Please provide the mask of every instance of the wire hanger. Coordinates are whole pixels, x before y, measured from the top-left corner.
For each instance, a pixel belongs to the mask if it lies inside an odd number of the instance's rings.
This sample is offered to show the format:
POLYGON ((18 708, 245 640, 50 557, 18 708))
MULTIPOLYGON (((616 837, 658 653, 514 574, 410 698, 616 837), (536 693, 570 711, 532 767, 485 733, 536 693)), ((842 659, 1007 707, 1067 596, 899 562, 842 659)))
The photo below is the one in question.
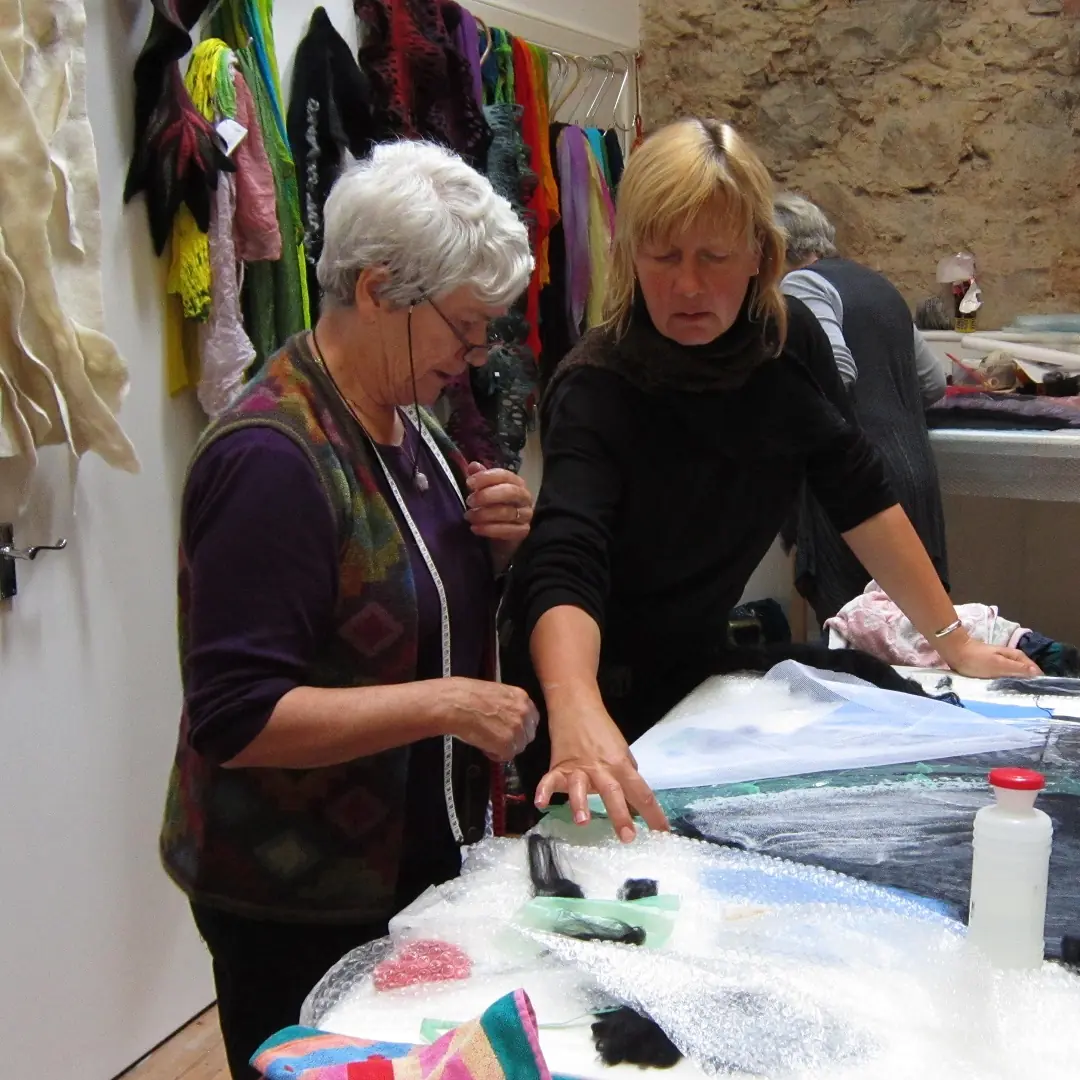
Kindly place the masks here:
POLYGON ((551 78, 551 73, 549 69, 548 90, 549 114, 553 114, 555 110, 550 103, 557 100, 569 76, 571 69, 570 62, 563 53, 553 49, 546 49, 549 59, 549 68, 554 66, 554 79, 551 78))
POLYGON ((474 16, 476 23, 484 31, 485 37, 485 47, 480 58, 481 67, 487 60, 491 53, 493 45, 493 36, 491 31, 485 21, 478 16, 474 16))
POLYGON ((599 104, 607 88, 617 75, 615 65, 611 57, 605 54, 592 58, 601 64, 604 69, 604 73, 599 87, 585 115, 584 126, 592 126, 599 108, 599 104))
POLYGON ((634 59, 635 116, 633 121, 634 139, 632 149, 636 147, 643 139, 643 120, 641 110, 641 84, 640 75, 641 55, 635 52, 634 59))
POLYGON ((551 106, 549 113, 553 116, 563 108, 577 90, 588 68, 585 58, 576 54, 571 54, 569 58, 574 70, 574 76, 568 89, 551 106))
MULTIPOLYGON (((623 60, 625 67, 620 85, 612 111, 612 126, 619 132, 626 134, 635 131, 635 125, 632 121, 629 125, 620 124, 619 107, 627 87, 631 69, 635 64, 635 58, 631 58, 625 51, 615 50, 612 55, 623 60)), ((635 73, 635 89, 636 87, 636 71, 635 73)))

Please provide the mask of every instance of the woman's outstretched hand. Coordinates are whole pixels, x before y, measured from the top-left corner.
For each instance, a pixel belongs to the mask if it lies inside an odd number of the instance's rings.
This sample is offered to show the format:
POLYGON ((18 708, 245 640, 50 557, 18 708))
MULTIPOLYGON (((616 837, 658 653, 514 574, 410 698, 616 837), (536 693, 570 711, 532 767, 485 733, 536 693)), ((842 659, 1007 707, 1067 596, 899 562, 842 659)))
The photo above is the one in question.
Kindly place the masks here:
POLYGON ((1032 660, 1019 650, 986 644, 969 637, 949 650, 939 645, 939 652, 951 668, 960 675, 977 678, 1022 677, 1042 675, 1042 671, 1032 660))
POLYGON ((595 793, 602 799, 615 832, 623 842, 631 841, 636 833, 631 811, 636 811, 652 830, 668 831, 669 824, 654 793, 638 772, 636 763, 625 740, 615 723, 602 708, 594 708, 563 723, 549 724, 552 735, 551 768, 537 787, 535 802, 538 809, 546 809, 555 793, 568 793, 573 819, 578 824, 585 824, 590 820, 589 795, 595 793))

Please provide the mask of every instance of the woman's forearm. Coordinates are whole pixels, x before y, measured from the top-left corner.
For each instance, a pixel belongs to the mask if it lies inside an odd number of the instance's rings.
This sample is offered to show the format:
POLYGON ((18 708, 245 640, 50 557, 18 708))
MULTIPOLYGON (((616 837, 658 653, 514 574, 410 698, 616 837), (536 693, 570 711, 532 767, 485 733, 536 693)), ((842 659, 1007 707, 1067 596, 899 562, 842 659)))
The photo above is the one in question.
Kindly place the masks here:
POLYGON ((353 688, 296 687, 279 700, 263 730, 242 750, 224 764, 228 767, 316 768, 339 764, 402 746, 442 733, 440 701, 444 687, 443 680, 353 688))
POLYGON ((530 648, 533 665, 543 691, 549 717, 559 723, 559 717, 573 714, 581 710, 603 705, 597 681, 601 641, 600 629, 595 620, 582 609, 572 605, 563 605, 547 610, 537 621, 530 639, 530 648))
POLYGON ((951 652, 968 641, 968 633, 961 627, 943 639, 935 639, 935 633, 951 625, 956 619, 955 609, 938 576, 922 543, 902 508, 896 505, 876 515, 844 534, 844 539, 866 569, 924 637, 932 644, 947 662, 951 652))

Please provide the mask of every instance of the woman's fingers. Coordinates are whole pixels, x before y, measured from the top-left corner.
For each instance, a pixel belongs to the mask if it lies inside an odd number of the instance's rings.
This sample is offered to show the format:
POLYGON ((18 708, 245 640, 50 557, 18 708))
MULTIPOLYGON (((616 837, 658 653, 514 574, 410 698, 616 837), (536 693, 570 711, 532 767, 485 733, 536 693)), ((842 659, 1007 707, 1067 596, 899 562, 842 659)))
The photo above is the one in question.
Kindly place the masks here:
POLYGON ((479 526, 526 527, 531 523, 533 512, 531 507, 508 504, 499 504, 486 507, 466 509, 465 517, 473 527, 479 526))
POLYGON ((606 809, 614 831, 621 841, 628 843, 634 839, 636 832, 631 814, 621 785, 616 777, 605 768, 591 769, 591 779, 606 809))
POLYGON ((636 771, 627 762, 624 766, 613 768, 600 764, 576 767, 556 767, 549 771, 536 787, 535 805, 542 810, 547 809, 554 794, 561 791, 568 794, 574 823, 584 825, 590 820, 589 795, 594 792, 601 798, 614 831, 623 842, 631 842, 636 834, 631 806, 642 818, 651 830, 668 831, 670 826, 656 796, 636 771))
POLYGON ((1042 674, 1041 669, 1025 654, 1022 651, 1014 649, 1002 649, 1001 654, 1005 660, 1015 663, 1021 672, 1032 675, 1038 675, 1042 674))
POLYGON ((523 485, 514 485, 506 483, 502 483, 472 491, 467 500, 467 509, 476 510, 498 507, 532 508, 532 499, 530 493, 523 485))
POLYGON ((467 486, 474 492, 493 485, 506 484, 511 484, 525 489, 524 480, 517 474, 509 470, 501 468, 488 468, 477 462, 470 462, 467 468, 467 486))
POLYGON ((952 666, 961 674, 977 678, 991 678, 1003 676, 1032 675, 1042 674, 1039 669, 1030 658, 1018 650, 997 646, 992 646, 976 641, 967 641, 963 646, 959 654, 952 662, 952 666))
POLYGON ((623 789, 627 799, 652 831, 670 831, 670 826, 666 816, 655 794, 642 777, 635 770, 623 779, 623 789))
POLYGON ((555 793, 567 791, 567 782, 561 771, 556 769, 550 771, 542 778, 537 787, 534 799, 535 806, 541 810, 546 810, 550 804, 551 798, 555 793))
POLYGON ((589 805, 589 792, 590 784, 588 775, 582 770, 578 769, 571 773, 568 784, 570 804, 574 822, 579 825, 587 824, 591 816, 589 805))

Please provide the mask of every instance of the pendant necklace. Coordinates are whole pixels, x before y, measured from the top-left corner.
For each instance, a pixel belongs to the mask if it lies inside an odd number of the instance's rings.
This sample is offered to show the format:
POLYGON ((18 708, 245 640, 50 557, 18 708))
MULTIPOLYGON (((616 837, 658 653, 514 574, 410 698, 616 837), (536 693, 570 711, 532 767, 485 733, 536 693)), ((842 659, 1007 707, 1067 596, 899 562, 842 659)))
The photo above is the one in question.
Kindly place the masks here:
MULTIPOLYGON (((310 334, 313 352, 317 361, 344 405, 379 454, 378 443, 374 440, 363 421, 357 407, 343 392, 330 370, 318 342, 315 330, 311 329, 310 334)), ((428 478, 419 467, 419 446, 413 451, 409 450, 407 436, 409 431, 405 427, 402 445, 411 461, 411 480, 414 487, 419 493, 426 493, 430 486, 428 478)))

